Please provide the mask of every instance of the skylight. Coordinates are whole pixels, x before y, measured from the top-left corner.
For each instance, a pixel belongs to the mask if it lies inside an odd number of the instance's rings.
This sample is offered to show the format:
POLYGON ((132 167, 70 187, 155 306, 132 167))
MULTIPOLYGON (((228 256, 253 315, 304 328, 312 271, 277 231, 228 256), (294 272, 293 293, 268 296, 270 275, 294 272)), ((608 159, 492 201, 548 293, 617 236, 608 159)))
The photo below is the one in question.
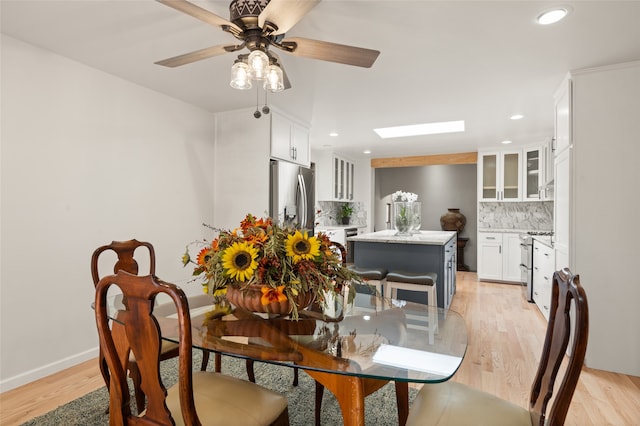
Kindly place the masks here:
POLYGON ((439 122, 411 125, 373 129, 382 139, 391 138, 395 138, 413 136, 450 133, 459 132, 464 132, 465 128, 465 124, 463 120, 458 121, 439 122))

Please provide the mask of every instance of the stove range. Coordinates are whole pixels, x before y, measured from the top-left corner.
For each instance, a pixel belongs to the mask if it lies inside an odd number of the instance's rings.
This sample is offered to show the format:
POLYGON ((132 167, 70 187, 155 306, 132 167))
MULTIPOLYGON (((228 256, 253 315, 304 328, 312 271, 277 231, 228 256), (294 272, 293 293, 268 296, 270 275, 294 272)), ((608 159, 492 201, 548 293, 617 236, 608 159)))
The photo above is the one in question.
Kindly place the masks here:
POLYGON ((553 231, 527 231, 526 233, 527 235, 536 236, 552 236, 554 235, 553 231))

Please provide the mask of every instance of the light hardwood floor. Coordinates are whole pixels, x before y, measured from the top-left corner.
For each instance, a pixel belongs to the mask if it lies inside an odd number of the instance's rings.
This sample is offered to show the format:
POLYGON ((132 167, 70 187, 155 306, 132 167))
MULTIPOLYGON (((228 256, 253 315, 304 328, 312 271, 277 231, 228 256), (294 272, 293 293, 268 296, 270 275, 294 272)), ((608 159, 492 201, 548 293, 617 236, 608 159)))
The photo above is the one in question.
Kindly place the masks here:
MULTIPOLYGON (((457 272, 457 290, 451 308, 464 316, 468 327, 469 343, 465 360, 453 380, 481 389, 525 407, 543 342, 546 322, 534 304, 527 303, 522 296, 522 288, 514 285, 479 282, 475 273, 457 272)), ((584 367, 566 421, 566 425, 640 425, 640 377, 629 376, 596 370, 584 367)), ((102 386, 103 382, 97 366, 97 361, 93 360, 0 395, 0 426, 18 425, 102 386)))

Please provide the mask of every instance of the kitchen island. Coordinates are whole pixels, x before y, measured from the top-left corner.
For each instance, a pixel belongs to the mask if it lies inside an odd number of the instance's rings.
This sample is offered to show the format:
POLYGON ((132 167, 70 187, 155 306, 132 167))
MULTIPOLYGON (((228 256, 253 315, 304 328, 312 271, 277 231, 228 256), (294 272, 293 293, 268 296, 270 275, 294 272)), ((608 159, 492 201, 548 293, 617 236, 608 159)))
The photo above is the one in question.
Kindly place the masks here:
MULTIPOLYGON (((437 272, 437 303, 439 307, 448 309, 456 287, 456 255, 457 233, 452 231, 422 231, 418 233, 406 236, 396 235, 396 230, 384 230, 350 237, 346 240, 353 243, 354 264, 359 267, 372 268, 386 268, 389 272, 393 270, 411 272, 437 272)), ((398 291, 398 298, 422 303, 426 303, 426 295, 421 293, 398 291)))

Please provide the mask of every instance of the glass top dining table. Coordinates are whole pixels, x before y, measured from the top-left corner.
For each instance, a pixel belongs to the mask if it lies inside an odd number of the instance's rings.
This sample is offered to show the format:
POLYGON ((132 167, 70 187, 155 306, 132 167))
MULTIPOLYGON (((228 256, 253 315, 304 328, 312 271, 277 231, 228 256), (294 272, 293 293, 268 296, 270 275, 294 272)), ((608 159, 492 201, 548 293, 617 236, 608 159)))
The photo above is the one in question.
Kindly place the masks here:
MULTIPOLYGON (((236 307, 230 314, 215 309, 210 295, 189 296, 189 306, 192 325, 192 347, 208 351, 291 367, 299 367, 334 394, 340 405, 345 425, 364 425, 364 397, 391 381, 395 382, 398 405, 399 423, 403 425, 408 414, 408 383, 434 383, 446 381, 453 376, 462 362, 467 348, 467 333, 464 319, 454 311, 401 300, 388 299, 358 292, 352 304, 336 303, 320 312, 302 310, 297 320, 286 317, 270 317, 265 314, 256 314, 236 307)), ((160 325, 163 339, 180 342, 174 305, 158 302, 153 311, 160 325)), ((114 303, 112 309, 122 308, 121 303, 114 303)))

